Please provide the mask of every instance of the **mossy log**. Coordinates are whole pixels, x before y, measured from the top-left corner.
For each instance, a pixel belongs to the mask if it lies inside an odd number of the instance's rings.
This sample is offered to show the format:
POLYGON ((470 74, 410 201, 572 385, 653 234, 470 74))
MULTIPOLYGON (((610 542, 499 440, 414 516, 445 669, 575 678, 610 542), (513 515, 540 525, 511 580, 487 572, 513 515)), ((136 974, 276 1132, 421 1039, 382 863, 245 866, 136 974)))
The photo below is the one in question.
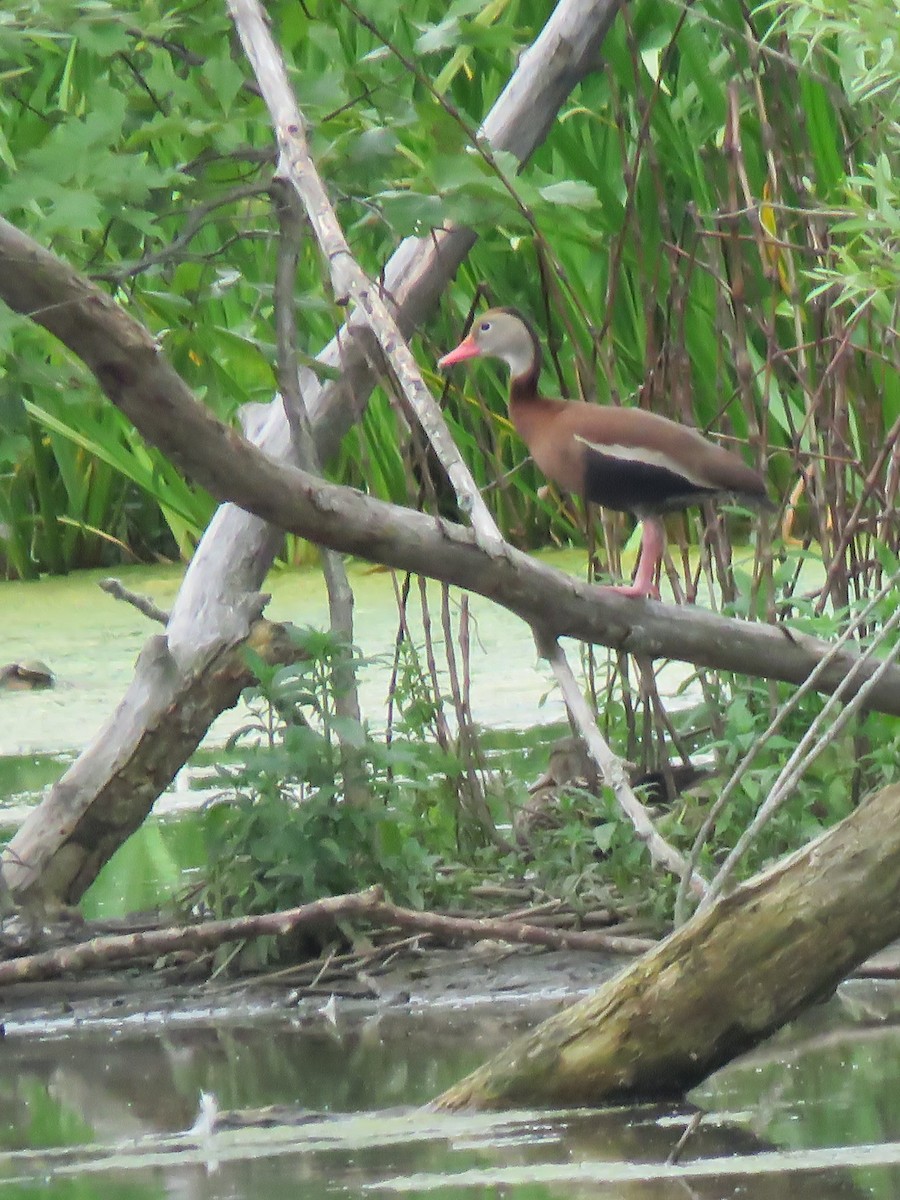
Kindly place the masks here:
POLYGON ((704 910, 595 993, 541 1025, 438 1098, 436 1108, 584 1105, 680 1096, 726 1062, 754 1046, 814 1002, 824 998, 862 961, 900 936, 900 784, 880 791, 840 824, 704 910))

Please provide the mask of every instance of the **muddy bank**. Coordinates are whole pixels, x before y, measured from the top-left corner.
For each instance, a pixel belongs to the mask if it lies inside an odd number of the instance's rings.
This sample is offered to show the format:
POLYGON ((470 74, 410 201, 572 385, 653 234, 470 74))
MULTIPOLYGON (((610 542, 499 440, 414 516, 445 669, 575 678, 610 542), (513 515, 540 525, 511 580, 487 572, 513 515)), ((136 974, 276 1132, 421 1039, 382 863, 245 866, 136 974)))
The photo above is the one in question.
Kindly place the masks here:
MULTIPOLYGON (((602 985, 630 962, 621 956, 482 943, 473 947, 425 949, 405 954, 382 969, 336 980, 295 986, 289 969, 240 978, 186 979, 183 968, 129 969, 66 979, 20 984, 0 989, 5 1036, 65 1037, 96 1025, 150 1030, 174 1026, 293 1020, 309 1026, 351 1026, 377 1018, 433 1014, 440 1025, 453 1025, 455 1012, 469 1019, 474 1009, 482 1020, 508 1027, 510 1033, 538 1021, 602 985)), ((900 1014, 900 946, 895 946, 869 961, 856 977, 840 986, 838 997, 849 1018, 862 1022, 893 1020, 900 1014)))
POLYGON ((364 1020, 375 1015, 429 1011, 444 1014, 476 1008, 508 1012, 518 1025, 525 1011, 539 1019, 600 985, 630 961, 622 957, 481 943, 475 947, 425 950, 404 955, 383 969, 333 981, 295 986, 288 970, 236 979, 186 980, 180 968, 131 969, 58 980, 16 984, 0 989, 6 1036, 40 1031, 46 1036, 64 1036, 85 1026, 98 1023, 149 1028, 186 1022, 191 1024, 246 1019, 278 1019, 289 1014, 306 1021, 364 1020))

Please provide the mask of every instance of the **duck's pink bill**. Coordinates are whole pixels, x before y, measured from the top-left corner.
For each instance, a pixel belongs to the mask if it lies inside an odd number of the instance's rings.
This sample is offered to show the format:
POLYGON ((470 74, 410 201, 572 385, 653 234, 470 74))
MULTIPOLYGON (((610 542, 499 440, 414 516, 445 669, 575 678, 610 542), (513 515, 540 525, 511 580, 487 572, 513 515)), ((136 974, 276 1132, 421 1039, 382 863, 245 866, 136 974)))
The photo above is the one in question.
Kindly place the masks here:
POLYGON ((479 347, 471 337, 467 337, 454 349, 440 359, 437 364, 441 369, 461 361, 475 357, 480 355, 481 351, 479 347))

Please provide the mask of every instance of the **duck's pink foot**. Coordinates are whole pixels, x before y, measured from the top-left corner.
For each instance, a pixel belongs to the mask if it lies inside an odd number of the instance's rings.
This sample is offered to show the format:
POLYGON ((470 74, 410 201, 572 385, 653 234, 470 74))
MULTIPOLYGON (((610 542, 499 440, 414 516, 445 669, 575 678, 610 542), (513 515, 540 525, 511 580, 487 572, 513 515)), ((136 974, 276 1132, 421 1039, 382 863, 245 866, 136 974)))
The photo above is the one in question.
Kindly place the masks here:
POLYGON ((628 585, 603 585, 604 589, 629 598, 641 598, 661 600, 659 588, 653 582, 648 586, 642 585, 637 582, 628 585))
POLYGON ((637 570, 634 580, 630 585, 613 585, 609 589, 621 595, 633 598, 649 598, 660 600, 660 592, 655 580, 665 547, 665 531, 659 519, 646 518, 643 522, 642 538, 637 570))

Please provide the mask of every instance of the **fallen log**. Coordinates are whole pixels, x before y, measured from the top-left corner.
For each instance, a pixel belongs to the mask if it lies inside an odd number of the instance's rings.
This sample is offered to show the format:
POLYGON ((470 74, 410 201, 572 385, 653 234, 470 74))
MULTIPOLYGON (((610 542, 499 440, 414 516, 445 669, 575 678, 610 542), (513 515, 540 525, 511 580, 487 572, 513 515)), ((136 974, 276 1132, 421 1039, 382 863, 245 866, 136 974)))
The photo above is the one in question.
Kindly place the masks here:
POLYGON ((0 986, 57 978, 63 975, 160 956, 183 950, 205 952, 225 944, 262 936, 283 936, 299 928, 316 926, 354 917, 364 917, 370 924, 395 927, 447 943, 501 940, 510 943, 599 953, 641 954, 654 944, 650 939, 587 931, 550 929, 517 920, 453 916, 413 910, 384 901, 381 887, 375 886, 363 891, 325 898, 294 908, 268 913, 93 937, 87 940, 31 954, 24 954, 0 963, 0 986))
POLYGON ((704 910, 595 993, 541 1025, 436 1099, 436 1108, 589 1105, 680 1096, 722 1065, 754 1046, 814 1002, 826 998, 860 963, 900 935, 900 783, 884 788, 844 821, 704 910))

